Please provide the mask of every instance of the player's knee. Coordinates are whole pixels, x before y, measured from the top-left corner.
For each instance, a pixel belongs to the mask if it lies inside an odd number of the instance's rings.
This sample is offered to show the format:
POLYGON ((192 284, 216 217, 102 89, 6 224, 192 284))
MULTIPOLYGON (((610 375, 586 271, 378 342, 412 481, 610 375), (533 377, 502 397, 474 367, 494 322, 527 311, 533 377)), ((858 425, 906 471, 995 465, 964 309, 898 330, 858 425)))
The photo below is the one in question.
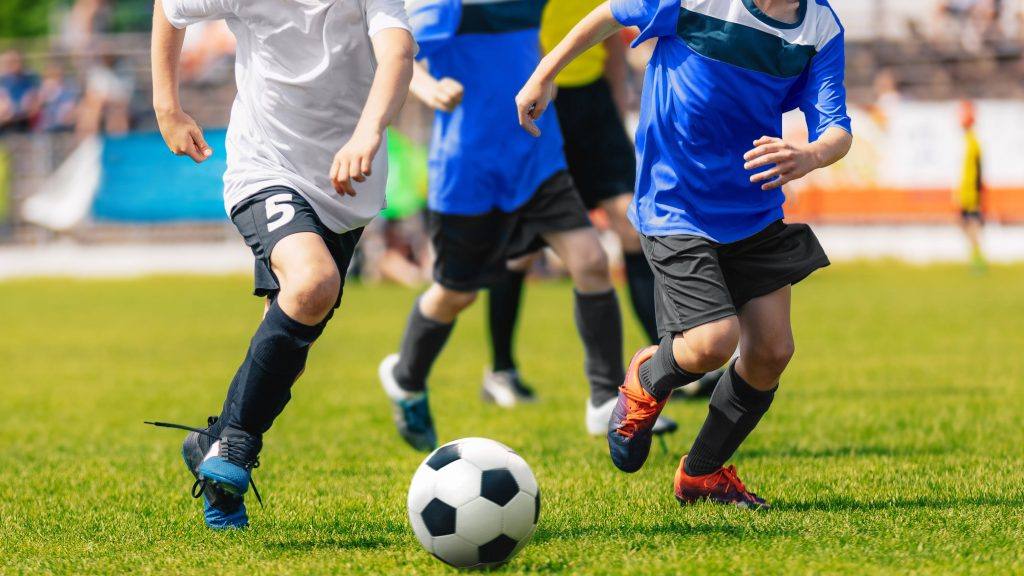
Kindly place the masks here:
POLYGON ((688 366, 698 372, 707 372, 718 369, 729 361, 736 349, 739 339, 739 326, 735 318, 726 318, 688 331, 680 344, 674 347, 677 363, 688 366))
POLYGON ((439 292, 440 296, 438 303, 444 310, 448 314, 457 315, 474 303, 477 297, 477 293, 451 290, 446 288, 441 288, 439 292))
POLYGON ((289 282, 283 291, 283 295, 291 300, 304 318, 322 318, 333 309, 337 301, 341 286, 341 277, 336 269, 313 269, 289 277, 289 282))
POLYGON ((608 257, 598 241, 579 250, 573 254, 571 260, 568 264, 570 273, 579 289, 588 292, 603 290, 610 287, 610 278, 608 257))
POLYGON ((770 372, 776 375, 781 375, 786 368, 795 353, 795 344, 792 338, 777 338, 752 347, 743 353, 757 365, 763 368, 766 372, 770 372))

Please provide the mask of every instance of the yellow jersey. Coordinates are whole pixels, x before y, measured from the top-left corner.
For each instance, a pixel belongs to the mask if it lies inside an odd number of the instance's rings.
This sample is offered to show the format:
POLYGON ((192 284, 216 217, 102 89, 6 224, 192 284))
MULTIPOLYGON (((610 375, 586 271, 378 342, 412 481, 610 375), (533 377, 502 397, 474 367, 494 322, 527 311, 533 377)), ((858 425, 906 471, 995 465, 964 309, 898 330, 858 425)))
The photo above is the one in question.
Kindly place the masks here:
POLYGON ((958 200, 962 210, 968 212, 976 212, 980 210, 982 189, 981 152, 980 144, 973 130, 967 130, 965 134, 964 143, 965 141, 964 162, 958 194, 958 200))
MULTIPOLYGON (((575 25, 600 4, 602 0, 550 0, 545 7, 541 23, 541 41, 543 49, 547 52, 554 48, 568 33, 575 25)), ((598 44, 582 54, 562 70, 556 78, 556 84, 561 87, 578 87, 593 83, 603 76, 606 54, 603 44, 598 44)))

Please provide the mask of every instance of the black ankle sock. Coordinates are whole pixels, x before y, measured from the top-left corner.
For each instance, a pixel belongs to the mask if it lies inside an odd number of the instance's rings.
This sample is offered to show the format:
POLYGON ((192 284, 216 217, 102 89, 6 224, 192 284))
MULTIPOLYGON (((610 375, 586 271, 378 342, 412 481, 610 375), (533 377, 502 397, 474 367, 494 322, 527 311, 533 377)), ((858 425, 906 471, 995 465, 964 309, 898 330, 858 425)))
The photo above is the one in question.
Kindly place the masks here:
POLYGON ((755 389, 742 379, 736 371, 734 361, 729 366, 716 386, 710 401, 708 416, 691 449, 686 458, 685 465, 685 472, 693 477, 710 474, 726 463, 756 426, 773 401, 775 389, 766 392, 755 389))
POLYGON ((236 428, 258 437, 267 431, 290 399, 291 387, 304 368, 310 346, 321 334, 327 323, 327 319, 314 326, 305 325, 289 317, 274 300, 251 341, 244 361, 234 376, 217 425, 218 430, 228 427, 236 428))
POLYGON ((653 273, 643 253, 624 253, 624 260, 627 283, 629 288, 631 302, 635 313, 643 327, 645 333, 652 344, 659 342, 659 332, 657 326, 655 308, 655 285, 653 273))
POLYGON ((446 324, 427 318, 420 310, 420 301, 417 299, 410 314, 399 352, 399 361, 394 370, 394 377, 402 389, 412 392, 420 392, 426 390, 426 381, 433 364, 444 347, 452 331, 454 323, 446 324))
POLYGON ((679 367, 675 359, 673 349, 673 336, 667 335, 662 340, 654 356, 639 367, 640 382, 644 389, 659 401, 666 399, 675 389, 700 379, 704 375, 689 372, 679 367))
POLYGON ((621 314, 614 289, 607 292, 595 294, 582 294, 575 292, 575 300, 574 313, 576 325, 585 349, 585 372, 590 385, 591 401, 594 406, 598 406, 617 396, 617 389, 624 379, 622 325, 621 314))
POLYGON ((524 281, 526 274, 521 272, 508 271, 501 280, 489 289, 488 298, 488 323, 492 355, 492 371, 507 371, 517 369, 513 351, 515 330, 517 323, 524 281))

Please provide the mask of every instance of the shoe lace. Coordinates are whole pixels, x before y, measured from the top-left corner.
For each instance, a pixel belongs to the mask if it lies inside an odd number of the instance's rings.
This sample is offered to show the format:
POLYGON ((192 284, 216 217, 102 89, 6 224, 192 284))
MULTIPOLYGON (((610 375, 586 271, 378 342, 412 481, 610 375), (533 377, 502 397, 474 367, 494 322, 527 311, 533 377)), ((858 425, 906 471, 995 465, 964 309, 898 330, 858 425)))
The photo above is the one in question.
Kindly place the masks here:
POLYGON ((742 481, 739 478, 735 464, 730 466, 721 468, 704 481, 706 488, 714 490, 720 486, 724 485, 727 491, 733 492, 748 500, 752 500, 753 496, 746 488, 742 481))
POLYGON ((632 439, 640 428, 651 428, 651 422, 656 419, 659 413, 659 403, 637 393, 627 387, 620 388, 628 401, 628 408, 627 413, 617 430, 618 434, 632 439))
MULTIPOLYGON (((241 437, 230 437, 222 439, 210 433, 205 429, 198 428, 180 424, 156 421, 144 421, 144 424, 160 427, 184 430, 197 433, 217 441, 221 441, 220 450, 225 454, 224 458, 235 464, 251 469, 258 468, 260 464, 258 456, 246 457, 245 454, 253 454, 254 440, 245 439, 241 437), (236 458, 232 460, 232 454, 236 458)), ((207 484, 205 479, 197 478, 190 491, 192 497, 198 499, 202 494, 207 484)), ((254 481, 250 475, 250 485, 257 502, 263 507, 262 498, 254 481)), ((212 415, 208 420, 208 427, 217 422, 218 417, 212 415)))

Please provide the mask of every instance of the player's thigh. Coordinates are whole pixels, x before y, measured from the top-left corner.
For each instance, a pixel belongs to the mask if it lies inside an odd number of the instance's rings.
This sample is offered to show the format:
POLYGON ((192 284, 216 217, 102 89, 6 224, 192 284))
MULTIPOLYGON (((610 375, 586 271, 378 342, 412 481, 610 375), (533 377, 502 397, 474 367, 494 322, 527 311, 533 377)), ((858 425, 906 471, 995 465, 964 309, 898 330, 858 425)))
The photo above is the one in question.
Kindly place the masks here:
POLYGON ((785 286, 775 291, 749 301, 740 310, 738 315, 740 327, 740 351, 742 356, 776 367, 784 367, 792 356, 795 348, 791 322, 791 286, 785 286))

